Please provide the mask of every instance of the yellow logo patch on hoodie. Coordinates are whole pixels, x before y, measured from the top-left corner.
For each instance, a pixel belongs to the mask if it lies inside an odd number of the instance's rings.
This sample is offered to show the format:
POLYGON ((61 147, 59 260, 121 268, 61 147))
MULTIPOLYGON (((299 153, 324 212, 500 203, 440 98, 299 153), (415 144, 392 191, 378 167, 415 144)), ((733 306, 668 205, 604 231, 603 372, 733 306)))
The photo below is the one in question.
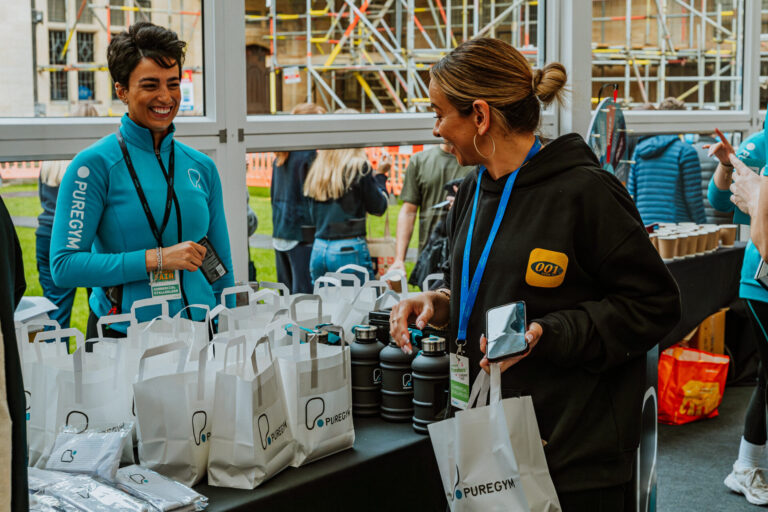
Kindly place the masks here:
POLYGON ((564 253, 547 250, 546 249, 536 248, 530 254, 528 262, 525 281, 530 286, 546 288, 552 288, 560 286, 564 280, 568 264, 568 256, 564 253))

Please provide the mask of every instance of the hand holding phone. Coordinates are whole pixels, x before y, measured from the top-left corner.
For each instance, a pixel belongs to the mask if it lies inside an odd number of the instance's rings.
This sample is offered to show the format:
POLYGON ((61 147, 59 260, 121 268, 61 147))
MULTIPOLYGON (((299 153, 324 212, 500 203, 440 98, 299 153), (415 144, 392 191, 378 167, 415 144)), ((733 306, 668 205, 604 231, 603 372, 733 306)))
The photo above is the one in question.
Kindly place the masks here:
POLYGON ((494 362, 525 354, 529 351, 529 346, 525 336, 527 329, 525 302, 519 301, 489 309, 486 314, 486 334, 487 338, 486 355, 488 361, 494 362))

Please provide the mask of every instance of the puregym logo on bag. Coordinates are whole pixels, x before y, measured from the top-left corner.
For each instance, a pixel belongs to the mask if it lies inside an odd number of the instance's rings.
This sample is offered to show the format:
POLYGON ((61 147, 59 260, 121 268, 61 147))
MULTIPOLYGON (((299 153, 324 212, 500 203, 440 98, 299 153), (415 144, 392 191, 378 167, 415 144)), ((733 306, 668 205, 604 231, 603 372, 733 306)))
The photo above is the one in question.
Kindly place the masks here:
POLYGON ((197 447, 198 446, 210 439, 210 431, 206 431, 207 423, 207 413, 204 411, 195 411, 192 416, 192 428, 194 441, 197 447))
POLYGON ((315 397, 308 400, 305 405, 305 425, 308 430, 313 430, 316 426, 320 428, 344 421, 351 417, 351 409, 347 409, 330 415, 324 416, 325 410, 325 401, 319 397, 315 397))
POLYGON ((268 446, 275 442, 284 434, 287 429, 287 422, 285 421, 273 431, 270 434, 270 429, 268 416, 265 413, 260 415, 257 421, 260 440, 263 450, 266 450, 268 446))
POLYGON ((453 494, 446 494, 449 501, 465 499, 469 499, 486 495, 503 492, 511 489, 515 489, 518 485, 513 478, 509 478, 505 479, 487 482, 475 485, 465 485, 460 487, 461 480, 458 466, 456 466, 456 482, 454 486, 453 494))

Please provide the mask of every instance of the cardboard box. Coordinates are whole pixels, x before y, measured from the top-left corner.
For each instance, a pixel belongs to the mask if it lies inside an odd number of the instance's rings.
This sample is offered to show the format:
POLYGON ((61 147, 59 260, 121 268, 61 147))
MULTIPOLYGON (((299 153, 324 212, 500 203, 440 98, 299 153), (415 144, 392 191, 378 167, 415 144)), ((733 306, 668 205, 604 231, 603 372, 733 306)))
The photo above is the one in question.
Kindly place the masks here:
POLYGON ((708 317, 698 326, 687 335, 684 338, 681 343, 686 346, 714 354, 724 354, 725 319, 728 308, 722 308, 721 310, 708 317))

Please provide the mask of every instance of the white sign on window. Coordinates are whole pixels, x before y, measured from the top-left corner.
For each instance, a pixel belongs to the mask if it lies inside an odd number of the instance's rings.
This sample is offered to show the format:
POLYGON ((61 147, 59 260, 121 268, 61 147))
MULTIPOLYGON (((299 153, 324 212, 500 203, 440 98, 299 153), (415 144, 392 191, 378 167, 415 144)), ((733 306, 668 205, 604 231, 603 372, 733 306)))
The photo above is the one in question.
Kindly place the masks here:
POLYGON ((283 69, 283 74, 285 84, 295 84, 301 82, 301 77, 299 68, 294 66, 295 67, 288 67, 283 69))

